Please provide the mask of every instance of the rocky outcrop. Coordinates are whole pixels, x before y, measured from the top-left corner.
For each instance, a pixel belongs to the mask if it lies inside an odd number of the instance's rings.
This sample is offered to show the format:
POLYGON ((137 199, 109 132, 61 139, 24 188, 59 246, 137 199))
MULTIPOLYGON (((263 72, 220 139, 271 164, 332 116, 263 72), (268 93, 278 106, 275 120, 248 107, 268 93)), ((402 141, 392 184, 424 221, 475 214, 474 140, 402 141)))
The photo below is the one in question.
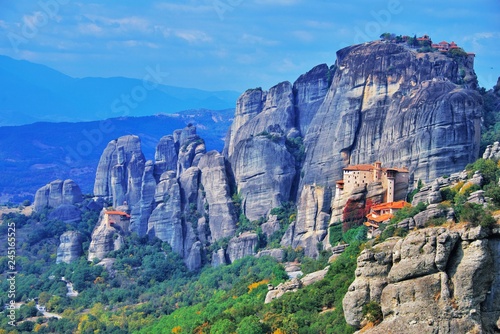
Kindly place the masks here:
POLYGON ((249 232, 245 232, 237 237, 231 239, 227 248, 226 253, 231 263, 238 259, 251 255, 255 255, 255 249, 258 243, 258 237, 256 233, 249 232))
POLYGON ((493 264, 500 262, 500 253, 498 249, 498 236, 489 231, 479 227, 474 229, 464 228, 455 231, 442 228, 430 228, 416 231, 403 238, 392 238, 385 242, 364 250, 358 258, 356 277, 343 301, 344 314, 348 323, 358 328, 368 324, 361 309, 370 301, 380 304, 383 315, 383 322, 370 329, 366 329, 363 333, 382 333, 393 332, 416 333, 457 333, 476 332, 493 333, 499 330, 497 323, 500 318, 500 310, 499 303, 491 298, 492 293, 498 294, 498 284, 500 272, 493 264))
POLYGON ((267 221, 261 225, 262 232, 267 236, 267 238, 271 237, 274 233, 280 230, 281 226, 277 216, 275 215, 269 215, 269 217, 267 221))
POLYGON ((216 267, 227 264, 227 261, 225 255, 225 250, 222 248, 218 250, 213 252, 212 257, 211 267, 216 267))
POLYGON ((266 249, 258 252, 258 253, 254 256, 258 258, 268 256, 272 257, 278 261, 279 262, 283 262, 285 258, 285 252, 283 249, 279 248, 280 249, 266 249))
POLYGON ((174 252, 183 255, 184 247, 183 248, 184 239, 182 221, 182 213, 180 187, 174 171, 167 171, 161 175, 159 184, 157 185, 155 193, 155 200, 158 204, 152 213, 149 219, 147 232, 150 237, 156 236, 163 241, 168 242, 172 248, 174 252))
POLYGON ((299 246, 304 247, 305 255, 311 257, 316 257, 318 254, 317 243, 322 241, 328 233, 328 226, 330 219, 329 213, 332 193, 330 189, 326 189, 318 186, 305 186, 302 192, 298 205, 298 211, 296 223, 290 225, 288 230, 280 243, 284 246, 291 245, 293 249, 299 246))
POLYGON ((284 294, 288 292, 295 292, 299 289, 311 285, 324 279, 327 273, 328 273, 329 267, 326 267, 325 269, 311 273, 306 275, 300 279, 294 278, 289 281, 282 283, 275 287, 268 285, 268 292, 265 299, 265 303, 270 303, 271 301, 280 297, 284 294))
POLYGON ((94 195, 109 201, 116 207, 125 203, 130 206, 133 210, 140 200, 141 196, 142 177, 143 175, 146 161, 141 149, 141 143, 139 137, 131 135, 126 135, 110 142, 105 149, 100 159, 97 169, 94 187, 94 195))
MULTIPOLYGON (((155 207, 155 199, 156 179, 155 172, 158 170, 156 165, 152 161, 148 161, 147 160, 142 178, 140 193, 140 200, 138 204, 133 207, 130 227, 131 232, 135 232, 140 236, 147 235, 148 223, 149 218, 155 207)), ((158 177, 159 182, 160 177, 158 177)))
POLYGON ((293 84, 293 91, 295 110, 298 119, 298 123, 297 127, 301 134, 305 135, 313 118, 321 105, 327 93, 333 77, 335 69, 333 65, 330 69, 327 64, 322 64, 315 67, 305 74, 301 75, 293 84))
POLYGON ((306 74, 300 77, 293 85, 288 82, 283 82, 273 87, 268 91, 264 91, 260 88, 246 91, 238 100, 236 109, 235 118, 226 138, 224 153, 230 163, 238 191, 244 200, 243 211, 250 220, 255 220, 267 215, 272 208, 280 206, 282 202, 288 201, 294 198, 297 190, 296 183, 302 157, 293 152, 291 141, 300 142, 317 110, 321 104, 330 83, 329 78, 332 74, 327 65, 319 65, 306 74))
POLYGON ((212 241, 216 241, 223 238, 233 236, 236 229, 236 209, 231 199, 230 183, 226 172, 225 159, 221 154, 215 151, 212 151, 202 156, 198 164, 201 171, 201 183, 203 186, 203 195, 206 201, 210 233, 212 241))
POLYGON ((57 249, 57 254, 56 263, 60 263, 63 262, 68 264, 76 260, 81 256, 83 252, 82 247, 83 236, 79 232, 75 231, 67 231, 60 236, 60 243, 57 249))
POLYGON ((237 191, 243 199, 242 207, 243 211, 250 220, 256 220, 267 215, 272 208, 279 207, 282 203, 290 200, 292 189, 292 184, 296 174, 295 164, 295 160, 291 153, 286 149, 284 137, 271 137, 274 135, 260 135, 239 142, 236 146, 234 154, 230 159, 231 165, 237 186, 237 191))
POLYGON ((72 180, 69 179, 64 181, 58 180, 53 181, 37 190, 34 201, 34 211, 40 211, 46 207, 56 208, 64 204, 72 205, 83 202, 83 197, 79 186, 72 180))
POLYGON ((165 172, 171 170, 177 170, 177 165, 178 155, 175 141, 173 135, 169 135, 161 138, 156 148, 155 154, 154 171, 154 176, 158 182, 161 175, 165 172))
MULTIPOLYGON (((92 261, 95 259, 101 260, 106 257, 108 253, 115 250, 119 250, 122 246, 123 242, 123 231, 116 229, 109 223, 107 215, 105 213, 106 209, 103 209, 100 214, 98 222, 92 233, 91 238, 91 242, 89 246, 88 255, 88 260, 92 261)), ((119 210, 122 208, 118 207, 116 208, 119 210)))

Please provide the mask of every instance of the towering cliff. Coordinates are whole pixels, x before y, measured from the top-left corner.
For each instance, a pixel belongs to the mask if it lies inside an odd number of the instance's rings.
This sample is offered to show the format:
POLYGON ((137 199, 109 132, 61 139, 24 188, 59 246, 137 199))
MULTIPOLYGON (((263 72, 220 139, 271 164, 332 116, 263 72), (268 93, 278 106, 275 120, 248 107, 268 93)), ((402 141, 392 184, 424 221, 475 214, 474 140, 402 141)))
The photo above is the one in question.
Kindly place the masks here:
POLYGON ((235 114, 235 118, 226 138, 226 143, 224 151, 232 169, 238 191, 243 199, 243 209, 248 218, 252 220, 258 219, 268 214, 271 209, 295 198, 297 181, 300 173, 300 166, 302 157, 299 152, 303 136, 326 94, 332 72, 327 65, 323 64, 316 67, 298 79, 293 85, 286 81, 273 87, 268 91, 263 91, 259 88, 246 91, 238 100, 235 114))
POLYGON ((337 52, 337 62, 330 68, 322 64, 302 76, 292 85, 286 82, 278 85, 265 92, 259 89, 246 91, 238 100, 234 123, 229 132, 224 151, 233 171, 237 188, 243 198, 244 212, 250 219, 257 219, 268 214, 271 209, 288 200, 298 201, 298 218, 282 243, 315 249, 315 245, 326 240, 333 196, 336 181, 342 178, 342 168, 350 164, 381 162, 386 166, 407 167, 410 172, 410 179, 428 181, 440 176, 458 171, 477 158, 479 152, 482 99, 476 90, 477 84, 471 56, 450 57, 438 52, 422 53, 402 43, 376 41, 345 48, 337 52))
POLYGON ((102 155, 97 168, 96 179, 94 186, 94 195, 105 199, 111 201, 113 206, 117 206, 125 204, 133 207, 139 202, 140 198, 142 179, 146 161, 141 149, 139 136, 128 135, 110 142, 107 146, 102 155))
POLYGON ((331 87, 320 108, 313 119, 305 138, 306 154, 302 184, 318 183, 331 188, 341 178, 342 168, 348 164, 371 163, 378 161, 391 166, 407 166, 415 179, 429 180, 461 169, 468 163, 476 159, 479 151, 482 99, 476 91, 476 80, 470 60, 466 57, 455 60, 437 52, 420 53, 402 44, 379 42, 348 47, 337 52, 336 70, 331 87))
POLYGON ((131 214, 129 230, 119 231, 105 222, 104 216, 101 218, 92 235, 92 240, 89 252, 89 259, 95 258, 102 259, 109 252, 119 248, 124 235, 130 232, 134 232, 141 236, 156 237, 170 244, 172 250, 183 257, 188 267, 192 270, 198 269, 204 262, 205 247, 220 239, 234 236, 236 229, 236 210, 231 199, 231 183, 226 168, 226 162, 223 156, 217 151, 206 153, 204 142, 196 133, 196 128, 191 125, 181 130, 176 130, 173 135, 164 136, 157 145, 154 161, 146 161, 140 147, 140 139, 135 136, 125 136, 111 142, 103 153, 96 176, 95 188, 96 196, 113 203, 114 208, 126 202, 131 214))
MULTIPOLYGON (((315 257, 321 247, 328 248, 329 226, 338 221, 343 201, 335 196, 335 182, 342 177, 342 168, 349 164, 382 162, 384 166, 408 167, 411 181, 419 179, 428 181, 438 176, 458 171, 477 158, 483 98, 475 91, 477 83, 470 56, 449 57, 439 52, 421 53, 405 44, 378 41, 345 48, 337 52, 337 60, 334 66, 319 65, 297 79, 295 83, 283 82, 265 91, 260 88, 247 90, 238 100, 233 124, 228 132, 223 153, 207 152, 203 141, 196 133, 196 127, 190 126, 162 138, 157 147, 154 161, 145 161, 138 137, 126 136, 111 142, 103 153, 96 176, 95 195, 112 202, 114 206, 127 202, 131 210, 131 231, 165 240, 183 257, 190 268, 197 268, 204 261, 223 263, 234 260, 234 254, 248 253, 250 243, 234 239, 229 250, 220 249, 207 255, 208 246, 245 230, 243 213, 251 222, 267 217, 272 209, 290 201, 297 204, 298 212, 281 242, 282 246, 303 247, 307 255, 315 257)), ((363 198, 380 197, 382 189, 371 186, 363 190, 363 198)))

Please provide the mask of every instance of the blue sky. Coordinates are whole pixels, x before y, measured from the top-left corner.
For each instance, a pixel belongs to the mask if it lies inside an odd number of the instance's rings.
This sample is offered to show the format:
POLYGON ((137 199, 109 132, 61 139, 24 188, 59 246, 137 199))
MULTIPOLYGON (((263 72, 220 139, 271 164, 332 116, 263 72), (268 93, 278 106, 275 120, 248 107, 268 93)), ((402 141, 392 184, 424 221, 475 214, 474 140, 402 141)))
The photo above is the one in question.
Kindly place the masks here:
POLYGON ((345 46, 376 39, 384 32, 413 35, 429 34, 435 43, 443 40, 454 41, 468 52, 476 52, 475 68, 481 85, 491 89, 500 75, 500 0, 456 0, 452 1, 422 0, 365 0, 353 1, 259 0, 139 1, 125 0, 91 1, 63 0, 0 0, 0 54, 47 65, 75 77, 97 76, 102 77, 119 76, 142 78, 147 74, 146 68, 159 66, 163 72, 168 72, 165 84, 211 90, 242 90, 259 86, 266 89, 282 81, 292 81, 319 63, 334 64, 336 51, 345 46))

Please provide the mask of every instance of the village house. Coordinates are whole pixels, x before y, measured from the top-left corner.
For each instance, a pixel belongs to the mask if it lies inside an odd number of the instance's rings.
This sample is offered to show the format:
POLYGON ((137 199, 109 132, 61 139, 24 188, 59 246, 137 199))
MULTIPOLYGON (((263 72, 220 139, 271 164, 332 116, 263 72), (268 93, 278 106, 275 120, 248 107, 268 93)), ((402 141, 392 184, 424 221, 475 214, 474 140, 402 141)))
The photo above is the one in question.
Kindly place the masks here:
POLYGON ((336 192, 335 197, 338 198, 344 193, 350 193, 357 187, 375 182, 380 182, 385 191, 384 202, 393 202, 397 200, 404 200, 406 197, 409 181, 409 171, 405 168, 383 168, 381 162, 375 162, 373 165, 367 164, 354 165, 343 168, 343 179, 336 182, 336 192))
POLYGON ((127 213, 122 211, 111 210, 107 211, 105 211, 105 222, 109 227, 113 227, 121 230, 125 232, 129 230, 130 220, 131 216, 127 213))
POLYGON ((459 46, 453 41, 450 43, 449 43, 445 41, 441 41, 440 43, 436 44, 432 44, 431 47, 436 49, 441 52, 447 52, 453 49, 459 49, 459 46))
POLYGON ((407 206, 411 206, 411 204, 403 200, 395 202, 383 203, 375 205, 370 208, 370 213, 366 216, 367 220, 364 225, 370 228, 370 234, 373 234, 374 230, 378 229, 381 223, 393 218, 395 213, 403 208, 407 206))

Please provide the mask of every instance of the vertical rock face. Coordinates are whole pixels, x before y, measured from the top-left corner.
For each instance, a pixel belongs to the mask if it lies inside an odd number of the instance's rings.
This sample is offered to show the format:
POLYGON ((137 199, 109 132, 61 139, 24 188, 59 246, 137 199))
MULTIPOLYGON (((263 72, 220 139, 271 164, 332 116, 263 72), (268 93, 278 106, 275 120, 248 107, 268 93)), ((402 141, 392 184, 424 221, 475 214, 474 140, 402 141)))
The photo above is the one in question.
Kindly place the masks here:
POLYGON ((443 55, 434 53, 419 53, 402 45, 393 43, 374 42, 363 45, 357 45, 340 50, 337 54, 336 70, 330 90, 311 123, 305 141, 307 155, 304 167, 303 185, 315 183, 331 186, 341 177, 342 168, 347 164, 372 163, 378 159, 385 165, 407 166, 416 177, 426 181, 461 169, 477 157, 479 146, 481 107, 481 99, 474 89, 476 81, 472 68, 467 60, 457 62, 443 55), (463 86, 459 73, 460 68, 470 75, 463 86))
POLYGON ((302 107, 308 104, 310 99, 315 99, 304 93, 313 90, 307 87, 307 80, 303 79, 297 88, 301 95, 296 98, 292 85, 288 82, 281 83, 271 88, 268 93, 259 89, 249 90, 240 97, 237 103, 235 118, 227 137, 224 152, 231 166, 238 190, 244 200, 243 211, 249 219, 254 220, 266 215, 274 207, 280 206, 282 202, 289 201, 293 190, 293 183, 296 173, 296 161, 285 145, 287 138, 294 138, 300 135, 299 122, 295 107, 296 100, 300 102, 302 107))
POLYGON ((229 131, 228 138, 225 149, 230 161, 233 161, 232 157, 237 151, 237 145, 241 142, 261 133, 273 133, 277 135, 286 135, 291 129, 295 127, 295 117, 294 100, 292 86, 289 82, 283 82, 271 88, 268 92, 264 92, 260 89, 250 90, 244 93, 238 100, 235 115, 235 119, 229 131))
POLYGON ((168 135, 161 138, 157 146, 155 154, 154 175, 158 182, 161 174, 167 171, 177 169, 177 163, 178 155, 174 138, 172 135, 168 135))
POLYGON ((82 236, 79 232, 75 231, 70 231, 63 233, 60 237, 60 245, 58 246, 57 253, 56 263, 60 263, 63 262, 68 264, 77 259, 81 256, 83 252, 82 247, 82 236))
POLYGON ((300 76, 293 84, 293 90, 295 102, 295 110, 298 117, 298 127, 301 134, 305 135, 313 118, 321 105, 328 91, 334 72, 333 68, 330 70, 326 64, 322 64, 315 67, 307 73, 300 76))
POLYGON ((208 207, 208 220, 212 241, 216 241, 223 238, 233 236, 236 229, 236 221, 235 208, 232 202, 228 177, 227 177, 224 157, 219 153, 215 151, 211 151, 202 157, 198 165, 201 170, 201 182, 208 207))
POLYGON ((157 171, 156 166, 152 161, 148 161, 147 160, 142 178, 140 195, 141 197, 139 204, 134 207, 132 211, 130 230, 137 233, 140 236, 146 235, 148 226, 148 220, 155 206, 155 191, 156 185, 155 172, 157 171))
POLYGON ((231 239, 226 252, 231 262, 249 255, 255 255, 255 248, 258 243, 258 238, 257 234, 249 232, 244 232, 239 236, 231 239))
POLYGON ((58 180, 53 181, 37 190, 34 201, 34 210, 39 211, 46 207, 56 208, 63 204, 70 205, 76 204, 82 202, 83 199, 81 191, 78 185, 73 181, 68 179, 64 181, 58 180))
POLYGON ((315 258, 318 254, 317 244, 325 238, 328 232, 328 226, 330 219, 330 206, 332 194, 330 189, 326 189, 318 186, 305 186, 301 193, 301 197, 298 204, 298 211, 296 223, 289 227, 290 231, 286 233, 281 243, 284 247, 290 245, 294 248, 301 246, 303 247, 307 256, 315 258))
POLYGON ((168 171, 161 175, 160 182, 156 187, 155 198, 156 202, 159 203, 153 211, 148 222, 148 235, 157 237, 163 241, 167 241, 175 252, 182 255, 184 250, 183 244, 182 217, 182 213, 180 187, 174 171, 168 171))
POLYGON ((112 201, 114 207, 121 205, 125 202, 134 210, 135 205, 140 201, 141 194, 142 178, 144 171, 146 161, 142 152, 139 137, 130 135, 111 141, 107 146, 102 155, 97 168, 96 179, 94 186, 94 195, 112 201))
POLYGON ((292 184, 296 174, 295 164, 295 160, 284 144, 285 138, 275 139, 270 139, 264 136, 257 136, 238 143, 235 153, 231 159, 231 164, 237 186, 237 190, 243 199, 242 208, 247 217, 251 220, 256 220, 267 215, 272 208, 280 206, 282 203, 290 200, 292 189, 292 184))
POLYGON ((468 230, 451 231, 443 228, 432 228, 420 230, 410 233, 405 239, 393 238, 372 248, 365 249, 358 258, 356 277, 342 303, 347 323, 359 328, 366 324, 362 310, 364 305, 371 301, 380 304, 384 320, 378 325, 363 332, 370 333, 403 332, 408 333, 461 333, 474 332, 495 333, 500 329, 497 324, 500 314, 498 303, 490 294, 498 292, 498 282, 500 274, 495 264, 500 260, 498 249, 498 237, 478 228, 468 230))

